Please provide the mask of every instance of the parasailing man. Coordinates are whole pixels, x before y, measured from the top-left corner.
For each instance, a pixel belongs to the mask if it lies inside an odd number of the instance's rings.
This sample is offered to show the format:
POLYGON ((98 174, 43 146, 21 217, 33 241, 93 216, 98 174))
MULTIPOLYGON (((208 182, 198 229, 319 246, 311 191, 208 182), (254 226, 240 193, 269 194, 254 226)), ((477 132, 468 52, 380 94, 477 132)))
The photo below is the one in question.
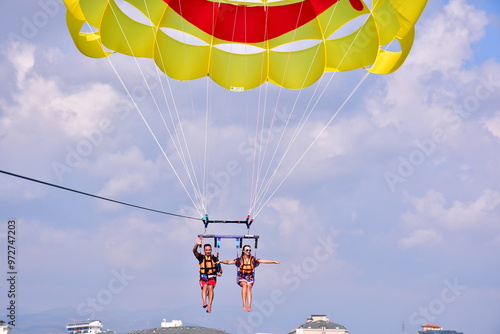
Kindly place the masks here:
POLYGON ((201 289, 202 303, 203 308, 206 308, 206 313, 211 313, 211 309, 214 296, 214 289, 216 284, 217 276, 222 276, 222 270, 218 258, 212 254, 212 248, 210 244, 206 244, 203 246, 204 254, 199 253, 197 249, 203 242, 203 238, 199 237, 193 248, 193 253, 199 262, 199 267, 200 279, 199 281, 201 289))

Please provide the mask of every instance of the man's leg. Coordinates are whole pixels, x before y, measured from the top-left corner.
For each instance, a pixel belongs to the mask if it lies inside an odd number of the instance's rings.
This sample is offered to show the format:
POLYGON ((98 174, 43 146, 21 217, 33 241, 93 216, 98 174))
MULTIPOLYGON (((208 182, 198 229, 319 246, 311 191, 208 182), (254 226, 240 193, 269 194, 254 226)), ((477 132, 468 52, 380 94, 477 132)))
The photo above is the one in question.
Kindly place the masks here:
POLYGON ((208 288, 208 284, 203 284, 202 287, 201 292, 202 300, 202 304, 204 308, 207 307, 207 298, 208 288))
POLYGON ((211 311, 212 304, 214 296, 214 286, 209 284, 207 284, 208 301, 207 313, 210 313, 211 311))

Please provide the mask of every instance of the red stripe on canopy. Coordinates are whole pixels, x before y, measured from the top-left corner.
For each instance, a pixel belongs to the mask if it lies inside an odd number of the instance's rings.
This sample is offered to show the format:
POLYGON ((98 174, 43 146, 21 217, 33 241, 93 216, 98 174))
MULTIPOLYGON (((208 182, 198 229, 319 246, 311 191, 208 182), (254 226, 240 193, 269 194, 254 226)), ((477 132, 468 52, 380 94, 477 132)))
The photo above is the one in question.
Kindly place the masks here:
MULTIPOLYGON (((164 0, 171 8, 186 20, 204 32, 222 40, 245 43, 257 43, 272 39, 294 30, 311 21, 340 0, 306 0, 297 3, 279 6, 256 6, 238 5, 201 0, 164 0)), ((349 0, 353 9, 360 11, 364 8, 361 0, 349 0)))

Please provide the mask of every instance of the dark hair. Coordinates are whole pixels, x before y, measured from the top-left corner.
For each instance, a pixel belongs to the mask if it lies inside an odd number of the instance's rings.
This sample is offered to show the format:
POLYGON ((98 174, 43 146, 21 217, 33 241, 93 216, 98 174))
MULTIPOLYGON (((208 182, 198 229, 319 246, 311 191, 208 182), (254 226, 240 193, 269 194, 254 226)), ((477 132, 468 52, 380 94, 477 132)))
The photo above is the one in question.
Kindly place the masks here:
POLYGON ((203 250, 206 246, 210 246, 208 247, 212 248, 211 244, 207 244, 209 243, 203 245, 203 250))
POLYGON ((251 249, 251 246, 249 245, 244 245, 242 249, 242 252, 245 248, 246 247, 247 247, 251 249))

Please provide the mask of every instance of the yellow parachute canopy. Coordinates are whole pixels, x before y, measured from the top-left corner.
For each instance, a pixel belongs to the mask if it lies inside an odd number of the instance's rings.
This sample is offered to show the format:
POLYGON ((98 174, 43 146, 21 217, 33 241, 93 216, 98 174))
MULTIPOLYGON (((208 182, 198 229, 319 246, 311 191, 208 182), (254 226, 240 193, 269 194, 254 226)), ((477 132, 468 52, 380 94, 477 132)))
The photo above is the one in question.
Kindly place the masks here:
POLYGON ((373 73, 386 74, 397 70, 407 57, 414 39, 414 26, 426 4, 426 0, 374 0, 371 9, 361 0, 257 0, 235 1, 193 0, 100 0, 64 0, 67 10, 67 25, 76 46, 84 54, 90 57, 106 57, 115 52, 138 57, 152 58, 160 69, 169 76, 178 80, 191 80, 207 76, 226 89, 242 91, 254 88, 267 81, 289 89, 301 89, 314 83, 326 72, 343 71, 364 68, 373 73), (367 18, 355 32, 338 38, 334 37, 335 32, 353 20, 362 16, 367 18), (386 51, 383 47, 394 41, 399 43, 401 51, 397 52, 386 51), (127 15, 124 5, 133 5, 143 22, 138 21, 136 15, 127 15), (92 32, 82 32, 89 27, 92 32))

